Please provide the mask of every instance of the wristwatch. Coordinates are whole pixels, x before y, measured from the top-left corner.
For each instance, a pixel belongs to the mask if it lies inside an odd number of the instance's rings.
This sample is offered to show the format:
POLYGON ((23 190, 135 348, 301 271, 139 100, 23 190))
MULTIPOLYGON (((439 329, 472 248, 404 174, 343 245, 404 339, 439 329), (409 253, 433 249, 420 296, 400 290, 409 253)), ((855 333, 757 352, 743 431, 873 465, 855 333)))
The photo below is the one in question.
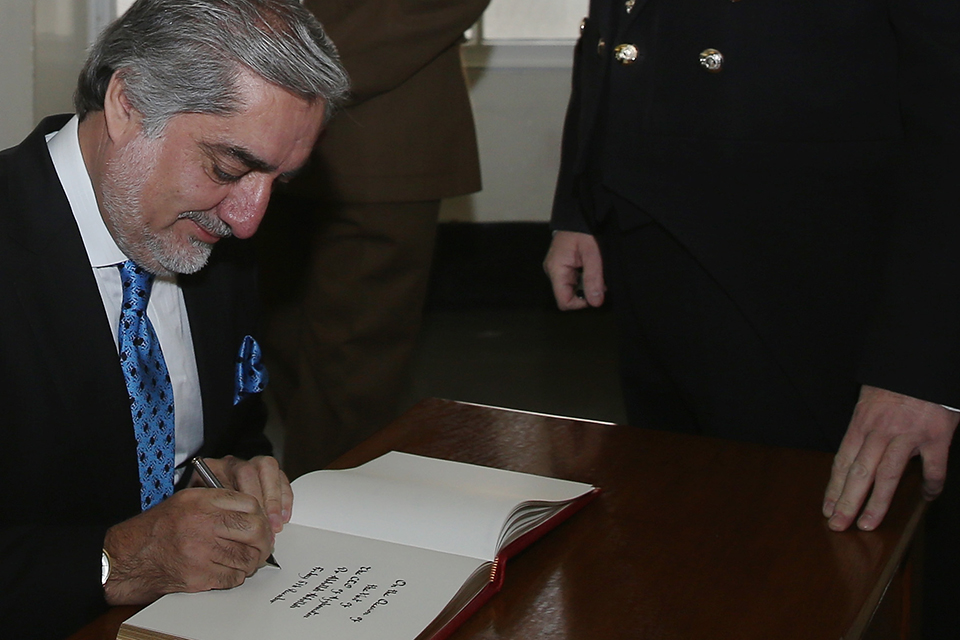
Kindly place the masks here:
POLYGON ((105 585, 109 578, 111 571, 111 559, 109 555, 105 549, 102 549, 101 581, 102 585, 105 585))

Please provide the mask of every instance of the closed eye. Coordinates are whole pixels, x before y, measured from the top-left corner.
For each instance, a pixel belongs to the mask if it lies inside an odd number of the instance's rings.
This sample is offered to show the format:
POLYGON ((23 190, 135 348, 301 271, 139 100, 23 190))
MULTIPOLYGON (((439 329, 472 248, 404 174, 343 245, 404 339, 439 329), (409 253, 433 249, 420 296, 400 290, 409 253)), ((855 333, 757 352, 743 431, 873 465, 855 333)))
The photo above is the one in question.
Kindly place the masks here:
POLYGON ((214 177, 216 181, 226 184, 235 183, 241 179, 245 173, 237 174, 227 171, 216 165, 214 165, 213 170, 214 177))

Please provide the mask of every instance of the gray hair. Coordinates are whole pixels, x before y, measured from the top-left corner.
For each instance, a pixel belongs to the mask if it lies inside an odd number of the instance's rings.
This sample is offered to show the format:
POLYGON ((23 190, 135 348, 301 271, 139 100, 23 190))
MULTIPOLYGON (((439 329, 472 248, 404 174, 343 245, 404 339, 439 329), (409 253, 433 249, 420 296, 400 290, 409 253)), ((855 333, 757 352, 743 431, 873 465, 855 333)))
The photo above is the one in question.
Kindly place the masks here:
POLYGON ((145 135, 158 135, 172 116, 181 113, 228 115, 240 111, 240 102, 237 81, 245 69, 311 103, 324 101, 326 118, 343 102, 350 86, 335 47, 311 13, 296 0, 137 0, 128 11, 105 29, 94 46, 82 70, 75 95, 75 106, 81 121, 88 113, 102 110, 109 81, 115 72, 124 83, 126 97, 142 117, 145 135))

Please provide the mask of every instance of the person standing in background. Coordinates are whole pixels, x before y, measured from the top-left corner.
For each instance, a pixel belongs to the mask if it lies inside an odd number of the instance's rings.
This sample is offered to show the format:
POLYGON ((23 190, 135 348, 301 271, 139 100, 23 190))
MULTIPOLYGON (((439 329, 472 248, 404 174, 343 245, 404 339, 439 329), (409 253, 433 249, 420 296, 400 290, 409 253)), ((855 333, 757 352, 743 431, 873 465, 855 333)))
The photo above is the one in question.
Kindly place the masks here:
POLYGON ((481 185, 475 130, 460 54, 463 33, 478 20, 490 0, 413 1, 409 0, 367 0, 348 2, 306 0, 305 6, 314 13, 338 47, 352 83, 351 101, 318 142, 311 165, 276 198, 260 237, 265 301, 269 313, 265 349, 272 376, 271 387, 286 429, 283 466, 291 478, 323 466, 388 423, 396 415, 422 316, 441 199, 478 191, 481 185))
POLYGON ((925 496, 943 495, 930 509, 926 531, 925 637, 942 638, 956 635, 960 572, 957 482, 946 483, 948 456, 960 413, 960 268, 955 254, 960 238, 958 172, 960 77, 953 53, 960 48, 960 5, 922 0, 868 0, 783 2, 692 0, 593 0, 580 38, 552 223, 555 234, 545 265, 561 310, 602 305, 607 286, 620 323, 622 383, 631 424, 838 453, 821 508, 831 530, 873 530, 880 525, 909 458, 922 458, 925 496))

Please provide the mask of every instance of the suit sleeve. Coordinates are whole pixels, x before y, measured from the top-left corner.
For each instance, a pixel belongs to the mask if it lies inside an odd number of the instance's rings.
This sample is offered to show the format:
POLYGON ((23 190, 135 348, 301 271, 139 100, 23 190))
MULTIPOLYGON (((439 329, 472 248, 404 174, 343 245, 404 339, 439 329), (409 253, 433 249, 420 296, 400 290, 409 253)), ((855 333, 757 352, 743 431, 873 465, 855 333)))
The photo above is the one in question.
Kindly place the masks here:
POLYGON ((861 382, 933 402, 960 407, 960 260, 956 257, 960 240, 960 153, 960 67, 956 63, 956 53, 960 48, 960 4, 930 0, 895 0, 891 4, 892 20, 897 38, 899 68, 890 72, 898 74, 904 141, 899 165, 897 214, 889 222, 883 291, 867 340, 860 373, 861 382))
POLYGON ((5 637, 27 640, 63 637, 78 630, 80 625, 102 613, 106 608, 100 577, 100 557, 106 527, 61 524, 57 525, 39 525, 3 526, 0 530, 0 549, 3 555, 0 577, 0 621, 5 637))
POLYGON ((582 62, 583 36, 575 48, 570 100, 565 119, 562 139, 560 168, 553 203, 550 226, 553 231, 572 231, 591 233, 583 212, 581 200, 579 196, 579 180, 576 169, 581 152, 580 146, 582 138, 580 118, 581 114, 580 76, 583 66, 582 62))
POLYGON ((304 5, 313 12, 338 47, 344 65, 350 75, 354 103, 362 102, 399 86, 442 53, 459 42, 464 34, 481 16, 490 0, 307 0, 304 5))

